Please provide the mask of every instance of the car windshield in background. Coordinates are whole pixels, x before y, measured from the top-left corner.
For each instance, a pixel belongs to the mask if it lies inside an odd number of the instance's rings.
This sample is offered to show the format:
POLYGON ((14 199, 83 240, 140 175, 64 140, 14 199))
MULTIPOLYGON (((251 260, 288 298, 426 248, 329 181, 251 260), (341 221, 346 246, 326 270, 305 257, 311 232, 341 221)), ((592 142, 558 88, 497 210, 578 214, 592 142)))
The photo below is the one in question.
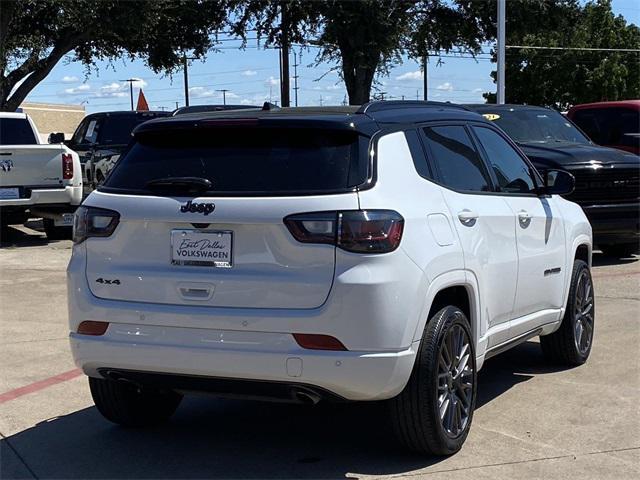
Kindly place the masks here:
POLYGON ((131 139, 131 135, 136 126, 144 122, 157 117, 146 115, 115 115, 106 117, 101 128, 99 143, 110 145, 127 145, 131 139))
POLYGON ((367 177, 367 140, 356 133, 336 130, 296 128, 244 128, 222 127, 215 129, 153 131, 140 134, 138 140, 120 161, 101 190, 105 191, 147 194, 157 194, 156 189, 149 189, 147 185, 152 180, 191 177, 208 180, 212 183, 211 194, 232 195, 310 194, 343 191, 363 183, 367 177))
POLYGON ((501 109, 495 112, 482 111, 483 116, 494 122, 508 134, 514 141, 525 143, 539 143, 562 142, 589 144, 589 140, 568 120, 559 113, 551 110, 535 109, 519 109, 505 110, 501 109))
POLYGON ((34 145, 38 143, 30 124, 27 119, 13 118, 0 118, 0 145, 34 145))

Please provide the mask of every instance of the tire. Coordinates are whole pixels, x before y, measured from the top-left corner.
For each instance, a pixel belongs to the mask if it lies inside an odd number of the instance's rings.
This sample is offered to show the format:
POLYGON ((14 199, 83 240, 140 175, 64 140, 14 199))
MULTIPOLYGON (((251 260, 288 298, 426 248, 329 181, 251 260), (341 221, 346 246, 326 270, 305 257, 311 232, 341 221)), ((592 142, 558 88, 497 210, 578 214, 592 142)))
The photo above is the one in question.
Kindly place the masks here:
POLYGON ((636 243, 629 243, 627 244, 607 245, 601 247, 604 254, 611 257, 619 258, 623 258, 630 257, 631 255, 639 253, 640 249, 640 245, 636 243))
POLYGON ((130 427, 139 427, 156 425, 167 421, 176 410, 182 399, 182 395, 169 391, 162 391, 144 388, 140 389, 134 385, 123 382, 89 377, 89 385, 94 402, 98 410, 107 420, 120 425, 130 427))
POLYGON ((551 363, 572 367, 584 364, 588 358, 592 347, 593 341, 595 314, 595 300, 591 275, 588 265, 583 260, 575 260, 574 263, 566 311, 559 329, 551 334, 540 337, 540 345, 545 356, 551 363))
POLYGON ((396 397, 388 401, 392 426, 400 443, 410 450, 427 454, 450 455, 460 450, 469 432, 475 406, 477 377, 474 346, 468 320, 461 310, 453 306, 447 306, 436 313, 427 323, 412 373, 403 391, 396 397), (449 350, 461 350, 449 341, 457 337, 466 341, 466 349, 460 357, 456 356, 458 366, 464 362, 463 375, 449 376, 450 368, 445 368, 445 352, 449 350), (457 418, 450 416, 457 412, 453 405, 461 405, 461 421, 455 425, 457 418), (444 416, 440 415, 440 405, 444 407, 444 416), (466 402, 462 401, 462 395, 466 392, 466 402), (444 425, 450 421, 451 429, 444 425))
POLYGON ((53 219, 43 219, 43 224, 46 235, 49 240, 64 240, 72 238, 72 227, 66 226, 55 226, 53 219))

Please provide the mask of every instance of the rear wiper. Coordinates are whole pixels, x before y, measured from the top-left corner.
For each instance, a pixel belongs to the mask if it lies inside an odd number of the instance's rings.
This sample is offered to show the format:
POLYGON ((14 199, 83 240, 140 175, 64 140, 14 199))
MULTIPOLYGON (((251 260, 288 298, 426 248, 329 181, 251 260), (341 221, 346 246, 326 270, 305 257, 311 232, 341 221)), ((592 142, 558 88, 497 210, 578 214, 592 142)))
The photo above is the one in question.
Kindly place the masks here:
POLYGON ((150 180, 145 184, 145 188, 150 190, 165 191, 196 192, 205 192, 210 190, 212 186, 212 182, 206 178, 196 177, 167 177, 150 180))

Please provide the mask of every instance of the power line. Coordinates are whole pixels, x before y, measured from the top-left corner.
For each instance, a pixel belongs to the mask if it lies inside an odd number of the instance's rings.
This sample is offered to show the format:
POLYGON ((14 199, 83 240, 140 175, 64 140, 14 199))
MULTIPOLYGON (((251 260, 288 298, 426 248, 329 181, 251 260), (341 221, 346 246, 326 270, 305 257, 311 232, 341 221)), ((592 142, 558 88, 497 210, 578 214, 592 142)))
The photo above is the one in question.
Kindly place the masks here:
POLYGON ((621 52, 640 53, 640 49, 613 48, 570 47, 553 47, 535 46, 513 45, 506 45, 505 48, 520 49, 550 50, 562 50, 585 51, 593 51, 616 52, 621 52))

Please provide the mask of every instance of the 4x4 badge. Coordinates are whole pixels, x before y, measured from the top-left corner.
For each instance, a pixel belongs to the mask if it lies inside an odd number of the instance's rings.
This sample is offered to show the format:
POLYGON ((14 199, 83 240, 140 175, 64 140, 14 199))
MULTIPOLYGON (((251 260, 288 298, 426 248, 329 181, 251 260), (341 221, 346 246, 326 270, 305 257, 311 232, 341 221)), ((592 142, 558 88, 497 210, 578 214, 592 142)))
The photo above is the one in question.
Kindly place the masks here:
POLYGON ((181 206, 180 211, 183 213, 191 212, 189 213, 203 213, 205 216, 213 212, 215 208, 215 204, 211 203, 200 203, 192 202, 190 199, 186 204, 181 206))

